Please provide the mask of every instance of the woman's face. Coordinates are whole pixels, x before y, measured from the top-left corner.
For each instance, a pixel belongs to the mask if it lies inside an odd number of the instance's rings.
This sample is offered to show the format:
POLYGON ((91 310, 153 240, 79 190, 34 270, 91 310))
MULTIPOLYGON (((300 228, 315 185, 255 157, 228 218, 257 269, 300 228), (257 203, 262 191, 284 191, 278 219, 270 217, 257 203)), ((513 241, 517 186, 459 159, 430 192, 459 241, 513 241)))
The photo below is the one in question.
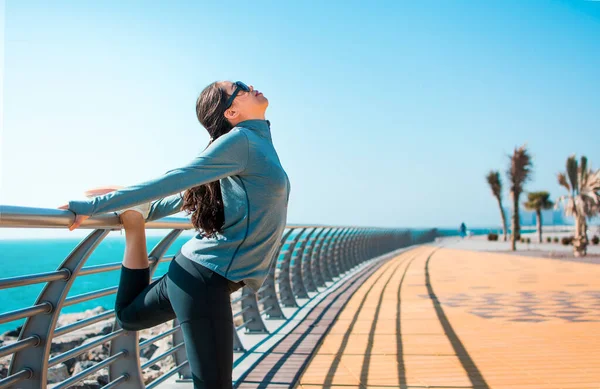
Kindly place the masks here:
MULTIPOLYGON (((267 98, 259 91, 255 89, 252 85, 248 85, 250 89, 249 93, 240 89, 229 109, 225 113, 226 118, 231 122, 239 122, 250 119, 264 118, 265 112, 269 103, 267 98)), ((233 94, 237 87, 233 82, 227 81, 220 82, 220 87, 230 96, 233 94)))

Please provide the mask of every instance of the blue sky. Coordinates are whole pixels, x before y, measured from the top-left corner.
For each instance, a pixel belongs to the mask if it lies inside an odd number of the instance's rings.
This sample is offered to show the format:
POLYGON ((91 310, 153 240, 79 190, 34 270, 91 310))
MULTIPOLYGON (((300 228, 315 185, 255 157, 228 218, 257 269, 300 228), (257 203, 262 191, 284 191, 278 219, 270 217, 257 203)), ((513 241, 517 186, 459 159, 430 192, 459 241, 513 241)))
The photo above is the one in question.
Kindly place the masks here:
POLYGON ((0 203, 52 208, 78 197, 88 188, 109 184, 129 185, 151 178, 189 161, 207 145, 208 136, 195 117, 194 103, 203 87, 217 79, 242 80, 263 91, 271 103, 266 117, 271 120, 274 143, 292 183, 288 222, 295 223, 417 227, 457 227, 463 220, 470 226, 498 226, 498 209, 483 178, 489 169, 507 170, 508 156, 515 146, 527 143, 534 157, 535 175, 527 190, 549 190, 554 197, 562 194, 555 177, 569 154, 586 154, 595 167, 600 167, 598 108, 600 97, 600 2, 579 0, 435 1, 254 1, 94 2, 6 0, 5 5, 0 203))

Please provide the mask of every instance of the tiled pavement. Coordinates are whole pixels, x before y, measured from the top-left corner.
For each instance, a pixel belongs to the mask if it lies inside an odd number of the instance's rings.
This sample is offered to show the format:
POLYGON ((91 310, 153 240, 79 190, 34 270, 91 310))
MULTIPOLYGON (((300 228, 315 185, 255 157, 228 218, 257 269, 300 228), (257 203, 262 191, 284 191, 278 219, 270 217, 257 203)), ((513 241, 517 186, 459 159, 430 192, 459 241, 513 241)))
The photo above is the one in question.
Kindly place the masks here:
POLYGON ((359 288, 342 311, 299 380, 299 387, 307 389, 336 388, 509 388, 516 389, 579 388, 600 388, 600 265, 523 257, 503 254, 462 251, 429 247, 407 252, 386 263, 359 288))
POLYGON ((292 388, 298 383, 299 376, 311 358, 325 334, 343 307, 351 298, 356 291, 367 283, 374 284, 378 277, 370 277, 383 266, 387 266, 388 261, 375 262, 365 270, 351 278, 317 305, 295 329, 281 341, 251 369, 250 369, 237 380, 235 387, 242 389, 267 388, 292 388))

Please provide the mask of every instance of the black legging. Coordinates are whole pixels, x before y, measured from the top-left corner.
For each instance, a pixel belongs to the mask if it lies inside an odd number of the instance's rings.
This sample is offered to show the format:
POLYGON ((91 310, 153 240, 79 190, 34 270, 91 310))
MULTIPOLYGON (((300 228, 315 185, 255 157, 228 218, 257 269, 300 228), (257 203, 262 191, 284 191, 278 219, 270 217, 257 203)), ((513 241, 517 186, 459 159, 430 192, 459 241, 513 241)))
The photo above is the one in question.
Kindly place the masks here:
POLYGON ((177 317, 180 323, 195 389, 232 388, 233 340, 233 322, 230 298, 230 293, 240 288, 243 283, 235 283, 192 261, 179 253, 171 262, 167 273, 149 285, 149 269, 130 269, 122 266, 119 287, 117 293, 115 306, 116 318, 124 330, 137 331, 155 326, 177 317))

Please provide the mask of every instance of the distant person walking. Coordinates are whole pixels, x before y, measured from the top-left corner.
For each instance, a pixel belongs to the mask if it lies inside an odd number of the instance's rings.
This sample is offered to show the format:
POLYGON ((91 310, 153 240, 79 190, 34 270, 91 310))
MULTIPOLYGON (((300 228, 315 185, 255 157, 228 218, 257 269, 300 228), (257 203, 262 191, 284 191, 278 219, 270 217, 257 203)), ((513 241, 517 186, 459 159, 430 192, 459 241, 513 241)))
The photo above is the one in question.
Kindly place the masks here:
POLYGON ((467 235, 467 228, 464 222, 462 222, 459 228, 459 231, 460 237, 464 239, 467 235))
MULTIPOLYGON (((94 198, 87 201, 72 201, 59 208, 71 210, 76 216, 70 230, 76 229, 85 219, 97 214, 116 211, 125 230, 126 246, 115 305, 116 319, 125 330, 138 331, 177 318, 180 323, 195 389, 232 389, 233 339, 233 323, 230 294, 245 285, 257 292, 265 280, 286 225, 290 183, 272 143, 270 123, 264 119, 269 100, 258 91, 242 82, 223 81, 210 84, 201 93, 196 104, 196 115, 210 135, 209 146, 187 165, 169 171, 161 177, 125 188, 112 187, 95 189, 86 193, 94 198), (167 273, 151 284, 144 222, 162 218, 183 210, 191 214, 191 221, 198 233, 184 245, 171 262, 167 273)), ((127 153, 127 147, 122 147, 117 151, 127 153)), ((172 136, 167 132, 162 136, 172 136)))

